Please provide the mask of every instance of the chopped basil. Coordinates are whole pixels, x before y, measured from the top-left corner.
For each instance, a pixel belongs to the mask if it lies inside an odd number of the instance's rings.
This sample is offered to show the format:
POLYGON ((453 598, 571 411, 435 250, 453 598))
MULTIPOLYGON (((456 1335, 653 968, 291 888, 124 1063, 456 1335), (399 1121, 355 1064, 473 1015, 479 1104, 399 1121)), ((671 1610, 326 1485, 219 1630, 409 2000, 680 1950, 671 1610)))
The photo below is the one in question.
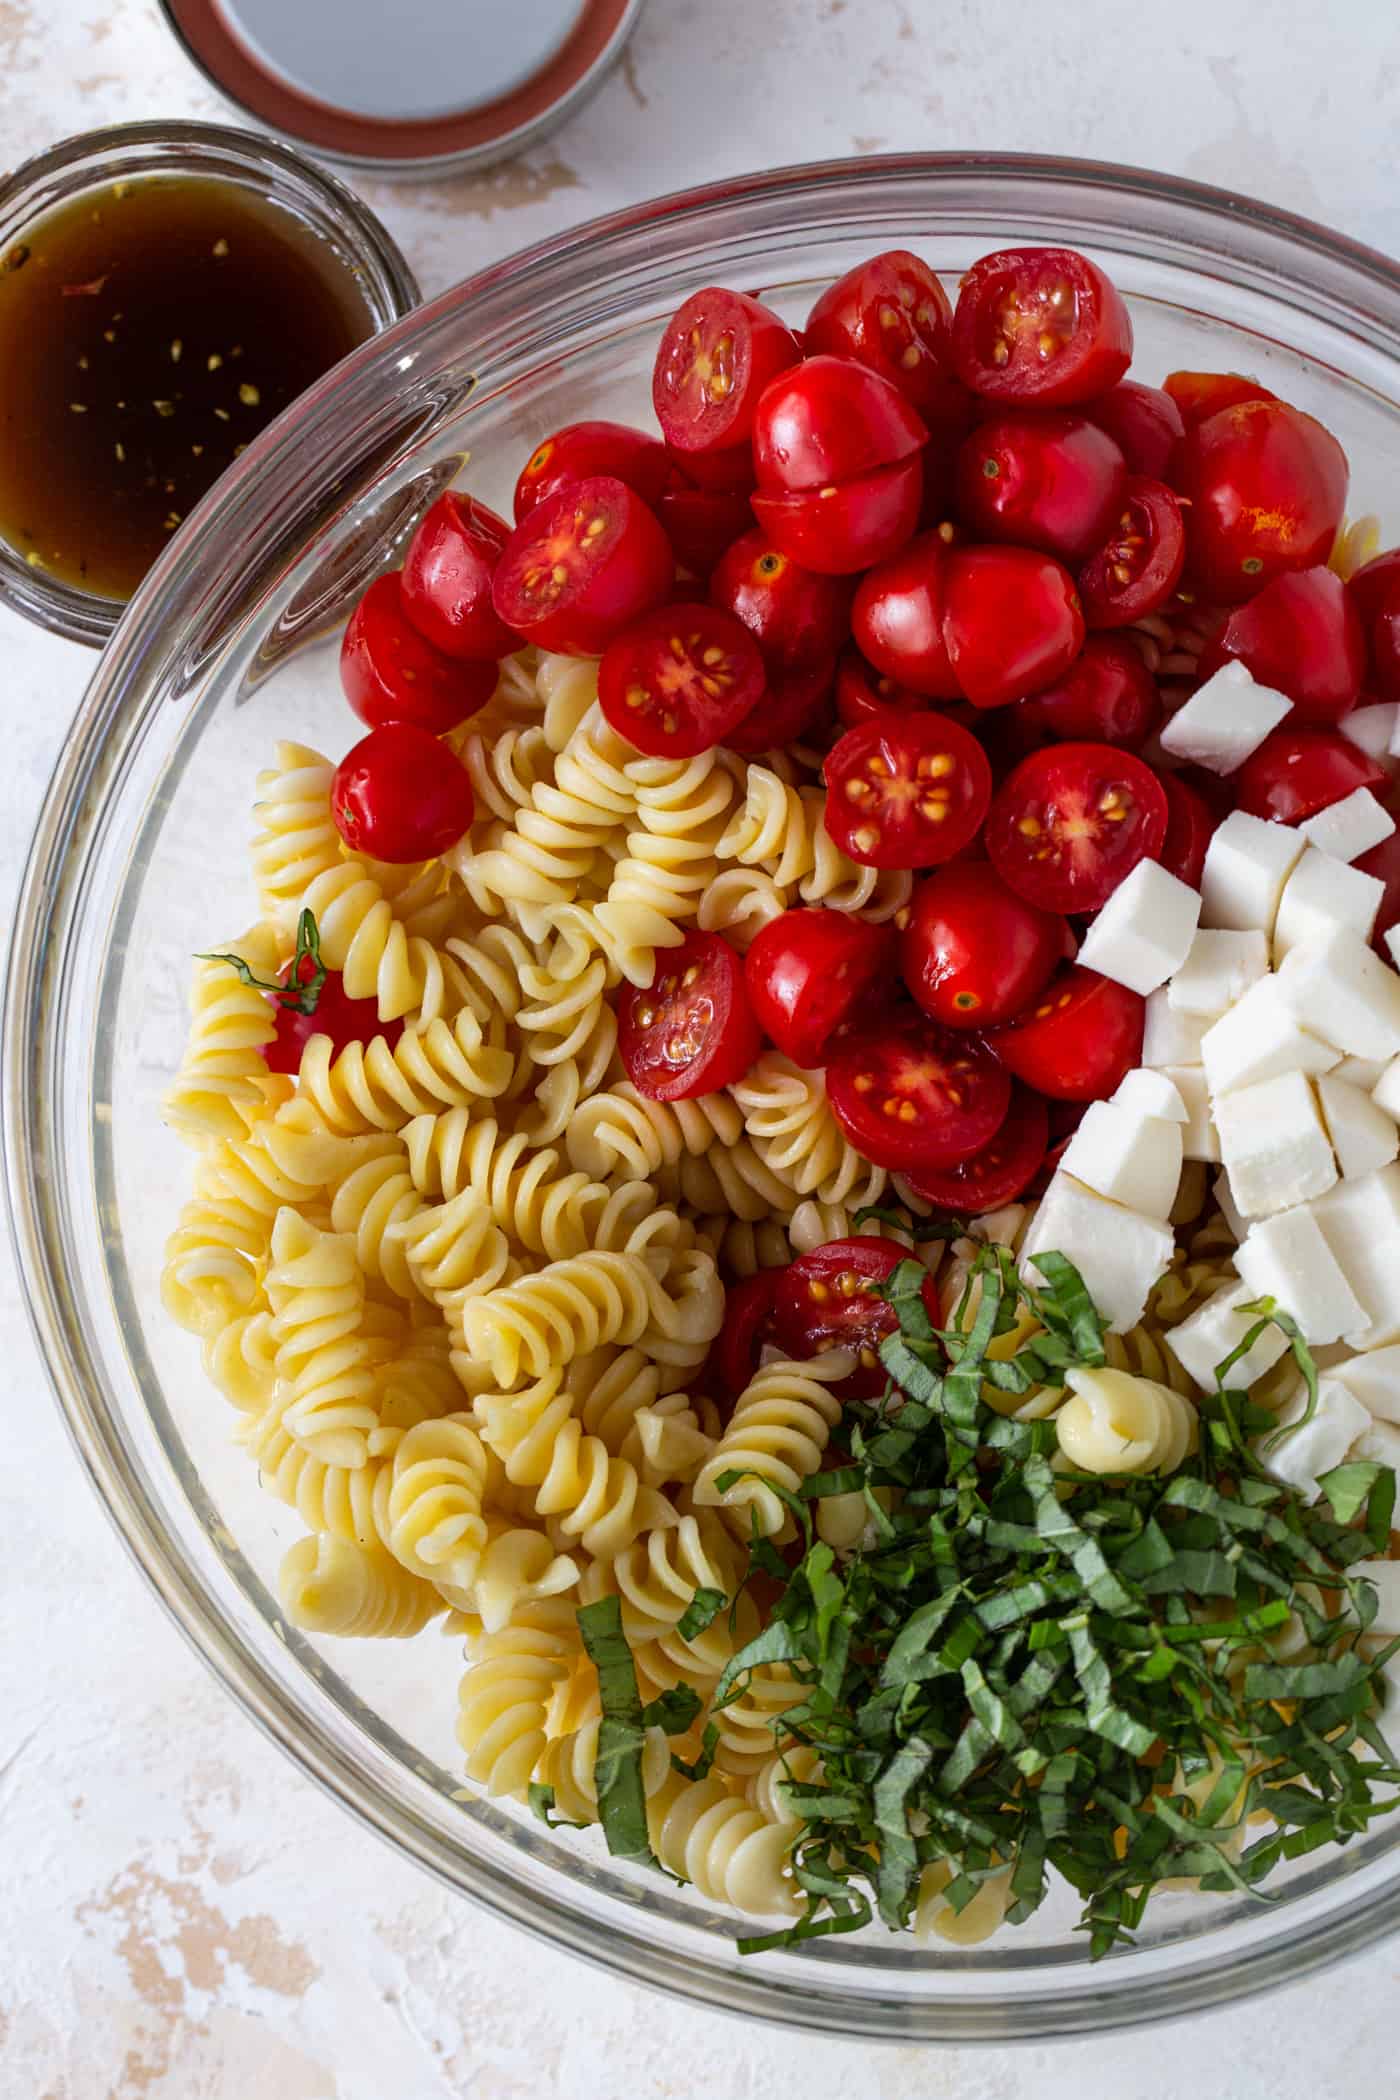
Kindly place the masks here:
POLYGON ((619 1598, 610 1595, 578 1609, 577 1620, 586 1650, 597 1671, 602 1710, 594 1772, 600 1820, 610 1854, 655 1864, 648 1837, 642 1767, 644 1720, 632 1656, 623 1631, 619 1598))

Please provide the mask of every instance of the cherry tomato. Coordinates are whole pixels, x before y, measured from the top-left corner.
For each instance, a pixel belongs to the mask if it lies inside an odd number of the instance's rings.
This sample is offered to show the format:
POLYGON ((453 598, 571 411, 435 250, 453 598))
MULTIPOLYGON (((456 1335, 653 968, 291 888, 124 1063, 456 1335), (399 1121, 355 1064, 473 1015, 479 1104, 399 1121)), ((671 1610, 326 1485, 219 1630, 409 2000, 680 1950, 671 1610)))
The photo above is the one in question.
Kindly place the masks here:
POLYGON ((1192 888, 1200 888, 1206 852, 1219 820, 1216 814, 1201 793, 1179 773, 1162 773, 1158 777, 1167 799, 1168 819, 1164 841, 1156 857, 1165 869, 1192 888))
POLYGON ((1218 637, 1203 651, 1198 670, 1203 681, 1228 660, 1241 660, 1257 681, 1286 695, 1294 704, 1293 719, 1316 726, 1333 726, 1357 704, 1366 670, 1366 644, 1361 618, 1342 581, 1329 568, 1319 567, 1278 577, 1231 615, 1218 637))
POLYGON ((1188 573, 1214 602, 1233 605, 1252 597, 1277 575, 1327 562, 1342 518, 1348 484, 1347 459, 1334 437, 1318 421, 1277 400, 1250 400, 1217 412, 1186 433, 1173 468, 1174 486, 1188 508, 1188 573))
POLYGON ((767 386, 754 412, 753 451, 758 484, 765 493, 793 493, 851 481, 912 456, 927 442, 928 431, 903 393, 893 383, 854 359, 817 355, 781 373, 767 386))
POLYGON ((996 708, 1049 686, 1067 671, 1084 643, 1084 622, 1073 578, 1052 556, 1020 547, 955 547, 947 559, 943 637, 952 669, 964 695, 977 709, 996 708))
POLYGON ((871 570, 858 585, 852 611, 852 627, 857 646, 875 669, 919 694, 944 701, 962 697, 944 642, 944 616, 949 546, 938 531, 924 533, 871 570))
POLYGON ((1071 563, 1081 561, 1103 542, 1121 506, 1128 472, 1118 444, 1087 417, 1065 413, 1022 411, 1007 413, 981 424, 965 439, 957 459, 958 514, 978 537, 1039 548, 1071 563))
POLYGON ((1084 1102, 1107 1098, 1141 1059, 1146 1004, 1140 995, 1113 981, 1074 965, 1054 979, 1034 1007, 987 1038, 988 1046, 1012 1074, 1051 1099, 1084 1102))
POLYGON ((1223 409, 1252 401, 1272 401, 1278 398, 1257 382, 1241 374, 1202 372, 1183 370, 1169 374, 1163 382, 1164 391, 1176 407, 1186 429, 1192 429, 1223 409))
POLYGON ((737 616, 755 638, 764 661, 772 671, 831 660, 850 632, 851 585, 843 580, 808 570, 777 549, 761 530, 750 530, 731 545, 716 567, 710 583, 710 602, 737 616))
POLYGON ((511 529, 502 518, 464 492, 448 490, 432 505, 418 526, 406 554, 402 577, 403 610, 420 633, 452 659, 496 661, 520 647, 520 639, 497 616, 492 601, 492 578, 511 529))
POLYGON ((717 493, 749 496, 757 485, 751 443, 746 439, 740 443, 715 451, 683 453, 667 448, 673 466, 698 487, 717 493))
POLYGON ((1010 1076, 980 1042, 965 1034, 942 1031, 921 1017, 883 1026, 844 1043, 826 1065, 826 1086, 833 1114, 852 1144, 875 1164, 898 1171, 947 1167, 989 1145, 1006 1118, 1011 1096, 1010 1076))
POLYGON ((1186 530, 1179 501, 1166 485, 1132 476, 1127 483, 1122 510, 1111 533, 1078 573, 1085 621, 1092 630, 1128 625, 1165 605, 1176 590, 1186 559, 1186 530))
POLYGON ((661 494, 656 513, 670 540, 678 563, 699 577, 708 577, 730 545, 749 531, 753 522, 747 491, 728 491, 688 486, 677 479, 661 494))
POLYGON ((695 454, 722 452, 749 440, 757 400, 773 377, 801 356, 796 339, 777 314, 748 295, 711 286, 692 295, 675 313, 663 334, 655 361, 652 390, 654 409, 669 447, 688 459, 695 454))
POLYGON ((1356 859, 1354 864, 1360 871, 1381 881, 1386 887, 1372 927, 1372 946, 1384 962, 1391 963, 1393 959, 1384 939, 1385 934, 1400 921, 1400 829, 1356 859))
POLYGON ((780 1271, 763 1270, 726 1289, 724 1323, 712 1346, 708 1361, 725 1393, 736 1399, 757 1371, 760 1350, 771 1329, 775 1292, 780 1271))
POLYGON ((824 574, 849 575, 884 559, 913 536, 919 521, 922 490, 922 462, 918 455, 850 481, 788 494, 756 493, 751 500, 754 516, 775 545, 807 568, 824 574))
POLYGON ((631 426, 604 420, 589 420, 567 425, 542 441, 530 457, 517 482, 514 494, 514 518, 518 522, 546 497, 567 486, 598 475, 611 476, 631 487, 653 510, 658 505, 671 473, 671 460, 662 442, 631 426))
POLYGON ((1185 430, 1181 409, 1165 390, 1126 379, 1086 406, 1083 412, 1118 443, 1130 474, 1163 481, 1175 448, 1185 430))
POLYGON ((1163 711, 1159 690, 1139 651, 1132 642, 1112 635, 1091 636, 1069 670, 1054 684, 1008 710, 1001 720, 1026 752, 1050 741, 1087 740, 1138 750, 1159 726, 1163 711))
POLYGON ((916 891, 908 924, 901 938, 901 967, 907 988, 930 1018, 951 1029, 986 1028, 1006 1021, 1037 997, 1058 966, 1075 951, 1065 918, 1039 909, 1011 890, 988 863, 969 861, 946 866, 927 879, 916 891))
POLYGON ((844 734, 828 754, 825 770, 827 784, 826 825, 836 846, 864 865, 887 868, 928 867, 948 860, 974 837, 991 803, 991 767, 979 741, 965 728, 931 709, 900 717, 884 715, 844 734))
POLYGON ((584 655, 601 653, 615 634, 668 597, 675 572, 671 546, 654 515, 631 489, 614 477, 600 476, 567 485, 537 504, 516 527, 502 555, 493 581, 493 601, 500 617, 541 649, 584 655))
POLYGON ((455 844, 472 822, 475 804, 470 778, 455 754, 428 731, 407 722, 394 722, 372 729, 339 763, 332 782, 331 807, 336 827, 348 848, 394 865, 437 858, 455 844))
POLYGON ((1385 786, 1388 777, 1383 766, 1339 731, 1301 725, 1295 728, 1290 719, 1273 732, 1250 754, 1233 778, 1239 808, 1258 817, 1289 824, 1298 824, 1360 788, 1376 790, 1385 786))
POLYGON ((755 706, 766 688, 764 665, 754 638, 735 616, 711 605, 691 603, 661 607, 633 623, 606 647, 598 671, 598 697, 604 715, 616 732, 649 757, 690 758, 721 743, 755 706))
POLYGON ((931 427, 943 427, 956 409, 961 389, 951 369, 951 305, 933 269, 907 250, 889 250, 854 268, 824 292, 813 307, 803 335, 808 355, 827 354, 857 360, 899 388, 931 427))
MULTIPOLYGON (((872 1235, 833 1241, 802 1256, 776 1275, 773 1310, 774 1338, 787 1356, 804 1361, 840 1348, 856 1352, 858 1368, 834 1390, 848 1398, 873 1398, 883 1392, 887 1379, 877 1353, 882 1338, 898 1329, 893 1307, 873 1288, 883 1283, 899 1264, 912 1258, 906 1246, 872 1235)), ((931 1317, 937 1320, 937 1300, 928 1289, 925 1294, 931 1317)))
POLYGON ((1045 1101, 1040 1095, 1018 1084, 1013 1090, 1011 1105, 1002 1127, 986 1147, 947 1169, 913 1172, 907 1177, 916 1193, 939 1208, 964 1216, 978 1216, 1016 1200, 1033 1180, 1046 1154, 1050 1122, 1045 1101))
POLYGON ((869 1008, 870 995, 893 974, 897 939, 890 926, 876 926, 837 910, 789 909, 767 924, 754 939, 745 961, 745 978, 755 1018, 776 1047, 805 1069, 821 1065, 835 1033, 869 1008))
POLYGON ((1400 550, 1390 550, 1375 557, 1351 578, 1346 588, 1360 616, 1369 651, 1374 687, 1383 701, 1400 701, 1400 550))
POLYGON ((835 693, 837 713, 846 728, 854 728, 888 710, 898 714, 920 709, 925 705, 925 697, 877 670, 865 660, 854 646, 848 646, 838 658, 835 693))
POLYGON ((1120 295, 1104 272, 1077 251, 1048 247, 998 251, 977 261, 962 281, 953 322, 953 358, 960 379, 976 393, 1004 402, 1034 402, 1044 407, 1077 405, 1104 393, 1124 376, 1131 361, 1133 341, 1131 322, 1120 295))
POLYGON ((342 641, 339 666, 342 688, 354 712, 370 726, 405 720, 433 733, 443 733, 469 718, 489 700, 499 678, 496 662, 455 662, 432 645, 407 618, 398 572, 390 572, 372 583, 352 613, 342 641))
POLYGON ((619 1051, 629 1079, 639 1092, 651 1099, 672 1101, 714 1091, 742 1077, 760 1052, 762 1038, 745 989, 743 959, 720 935, 691 929, 678 947, 657 950, 654 982, 648 990, 626 985, 619 1001, 619 1051))
POLYGON ((752 757, 789 747, 822 723, 831 688, 834 668, 831 659, 770 673, 766 690, 752 711, 725 738, 726 747, 742 756, 752 757))
POLYGON ((1052 745, 1023 759, 1002 784, 988 814, 985 836, 988 858, 1007 884, 1030 902, 1049 911, 1082 912, 1098 910, 1139 861, 1158 857, 1166 835, 1169 803, 1158 776, 1139 758, 1103 743, 1084 742, 1052 745))
MULTIPOLYGON (((269 1070, 296 1077, 305 1048, 313 1035, 329 1035, 335 1057, 352 1042, 367 1042, 380 1035, 391 1049, 404 1032, 401 1018, 383 1024, 378 1017, 377 998, 350 999, 345 993, 341 973, 328 970, 317 994, 313 1012, 307 1015, 272 993, 268 998, 277 1022, 275 1039, 260 1048, 269 1070)), ((311 955, 302 955, 299 965, 291 959, 280 973, 282 984, 289 984, 295 967, 299 984, 310 983, 318 967, 311 955)))

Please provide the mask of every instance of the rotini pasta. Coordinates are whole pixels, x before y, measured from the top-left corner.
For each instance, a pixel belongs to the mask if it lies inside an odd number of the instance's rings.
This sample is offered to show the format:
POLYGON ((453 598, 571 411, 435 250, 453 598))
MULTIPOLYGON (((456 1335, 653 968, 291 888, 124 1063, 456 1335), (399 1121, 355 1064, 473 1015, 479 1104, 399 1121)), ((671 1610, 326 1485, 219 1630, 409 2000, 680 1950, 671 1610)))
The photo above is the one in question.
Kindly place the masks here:
POLYGON ((320 752, 294 742, 281 742, 276 749, 274 766, 258 775, 251 860, 262 913, 289 945, 310 883, 340 864, 344 855, 329 803, 335 768, 320 752))
MULTIPOLYGON (((185 1140, 199 1147, 219 1138, 238 1138, 246 1133, 248 1111, 255 1116, 267 1101, 269 1070, 261 1051, 275 1036, 275 1020, 268 999, 258 987, 247 984, 229 962, 212 955, 196 961, 191 998, 191 1025, 186 1050, 178 1074, 163 1098, 166 1121, 185 1140)), ((278 938, 273 928, 260 924, 227 944, 229 953, 242 957, 252 974, 266 981, 273 979, 280 960, 278 938)))
POLYGON ((846 1351, 834 1351, 825 1357, 808 1363, 776 1362, 759 1371, 743 1392, 714 1451, 693 1485, 694 1501, 701 1506, 722 1506, 738 1522, 741 1536, 747 1535, 751 1519, 765 1536, 780 1532, 787 1520, 787 1509, 770 1482, 796 1494, 807 1475, 816 1471, 842 1407, 828 1387, 848 1376, 854 1362, 846 1351), (723 1489, 719 1483, 731 1472, 741 1476, 723 1489))
POLYGON ((803 1071, 779 1052, 768 1050, 730 1091, 743 1114, 745 1129, 761 1159, 799 1197, 814 1196, 821 1202, 855 1207, 879 1202, 888 1184, 888 1173, 864 1159, 847 1140, 829 1107, 821 1073, 803 1071))
POLYGON ((417 1633, 444 1609, 432 1586, 418 1580, 382 1549, 323 1534, 298 1541, 283 1558, 278 1579, 279 1593, 290 1620, 305 1631, 355 1638, 403 1638, 417 1633))
POLYGON ((1197 1432, 1196 1412, 1189 1400, 1166 1386, 1128 1372, 1110 1369, 1070 1369, 1066 1381, 1070 1394, 1054 1417, 1062 1456, 1077 1470, 1090 1473, 1142 1473, 1175 1471, 1195 1445, 1197 1432))

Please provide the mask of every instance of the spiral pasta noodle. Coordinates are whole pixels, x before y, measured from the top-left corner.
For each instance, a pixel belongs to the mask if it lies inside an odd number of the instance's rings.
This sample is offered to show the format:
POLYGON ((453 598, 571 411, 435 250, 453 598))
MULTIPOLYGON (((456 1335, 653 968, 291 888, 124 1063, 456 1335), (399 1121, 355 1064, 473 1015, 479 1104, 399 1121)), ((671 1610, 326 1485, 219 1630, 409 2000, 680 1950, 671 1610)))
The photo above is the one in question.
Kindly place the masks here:
POLYGON ((527 1788, 546 1749, 546 1722, 555 1694, 568 1678, 582 1649, 573 1606, 567 1598, 539 1598, 523 1606, 510 1625, 479 1640, 460 1686, 457 1729, 469 1776, 484 1785, 489 1795, 521 1795, 527 1788))
POLYGON ((1066 1381, 1070 1394, 1054 1417, 1061 1452, 1070 1465, 1083 1472, 1136 1474, 1175 1471, 1197 1443, 1197 1414, 1191 1402, 1165 1385, 1124 1371, 1105 1369, 1070 1369, 1066 1381))
POLYGON ((465 1589, 474 1582, 488 1538, 483 1508, 487 1471, 486 1452, 467 1416, 458 1414, 420 1423, 402 1436, 393 1454, 384 1503, 384 1543, 403 1566, 428 1581, 465 1589))
MULTIPOLYGON (((246 1132, 245 1111, 256 1115, 266 1103, 269 1072, 262 1050, 275 1037, 276 1025, 271 1005, 262 991, 244 982, 230 963, 212 955, 196 962, 191 997, 191 1026, 182 1064, 162 1103, 166 1122, 187 1142, 200 1147, 218 1138, 237 1138, 246 1132)), ((279 961, 279 940, 273 928, 259 924, 227 944, 229 952, 241 956, 253 974, 266 981, 274 977, 279 961)))
POLYGON ((370 1433, 377 1427, 378 1368, 391 1352, 365 1329, 365 1282, 356 1262, 351 1238, 319 1230, 293 1209, 280 1210, 273 1229, 266 1289, 275 1319, 277 1379, 289 1395, 283 1418, 288 1429, 316 1458, 353 1468, 368 1462, 370 1433))
POLYGON ((681 942, 684 924, 698 914, 703 898, 719 872, 716 852, 733 800, 734 782, 713 751, 685 761, 636 759, 625 769, 635 792, 638 828, 626 834, 626 852, 614 868, 605 897, 593 914, 615 963, 627 980, 644 988, 652 983, 660 952, 681 942))
POLYGON ((841 1403, 827 1388, 849 1374, 853 1360, 847 1352, 836 1351, 807 1363, 780 1361, 762 1368, 745 1388, 712 1455, 694 1483, 693 1494, 697 1506, 723 1506, 747 1536, 750 1519, 766 1537, 783 1530, 788 1510, 771 1482, 795 1495, 806 1477, 819 1469, 821 1458, 841 1410, 841 1403), (718 1483, 734 1471, 742 1476, 724 1489, 718 1483))
POLYGON ((671 1872, 692 1883, 704 1897, 751 1914, 793 1916, 802 1906, 797 1886, 784 1871, 793 1836, 791 1824, 771 1822, 740 1796, 730 1793, 721 1779, 714 1775, 700 1782, 670 1781, 647 1804, 649 1838, 658 1861, 671 1872))
POLYGON ((381 1548, 322 1533, 299 1541, 283 1557, 278 1578, 279 1593, 290 1620, 303 1630, 352 1638, 405 1638, 417 1633, 444 1609, 442 1601, 429 1585, 418 1580, 381 1548))
POLYGON ((671 1103, 648 1100, 625 1079, 583 1104, 568 1128, 566 1141, 570 1165, 599 1179, 614 1178, 648 1179, 664 1165, 673 1165, 685 1154, 700 1155, 716 1142, 731 1147, 744 1135, 744 1118, 740 1107, 729 1094, 717 1093, 671 1103))
POLYGON ((276 746, 274 765, 258 775, 255 805, 256 822, 251 849, 252 868, 262 914, 290 944, 306 892, 314 880, 339 865, 344 855, 332 814, 330 800, 335 768, 324 755, 307 746, 283 741, 276 746))
POLYGON ((779 1051, 764 1052, 745 1077, 730 1090, 743 1115, 744 1127, 761 1159, 792 1191, 794 1199, 812 1195, 822 1202, 856 1207, 879 1202, 889 1182, 887 1171, 868 1162, 850 1145, 831 1111, 821 1073, 803 1071, 779 1051))
POLYGON ((503 1095, 514 1074, 514 1060, 507 1050, 483 1044, 480 1023, 465 1009, 451 1023, 439 1018, 420 1030, 407 1030, 393 1047, 380 1035, 367 1044, 352 1040, 337 1056, 329 1036, 312 1036, 303 1054, 298 1081, 301 1099, 327 1130, 345 1135, 397 1130, 416 1116, 503 1095))

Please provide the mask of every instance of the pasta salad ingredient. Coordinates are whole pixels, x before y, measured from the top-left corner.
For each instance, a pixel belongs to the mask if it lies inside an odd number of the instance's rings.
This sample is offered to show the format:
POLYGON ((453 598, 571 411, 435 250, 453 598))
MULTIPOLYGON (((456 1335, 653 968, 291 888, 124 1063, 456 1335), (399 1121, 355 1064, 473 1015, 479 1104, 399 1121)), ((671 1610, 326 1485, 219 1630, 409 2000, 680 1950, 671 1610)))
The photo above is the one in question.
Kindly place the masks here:
POLYGON ((473 821, 474 799, 469 774, 430 732, 406 721, 393 721, 371 730, 341 761, 332 786, 331 807, 337 829, 350 851, 361 851, 392 865, 434 860, 454 846, 473 821))
POLYGON ((660 955, 652 984, 644 988, 629 985, 620 1001, 618 1047, 629 1078, 638 1091, 655 1100, 672 1101, 712 1093, 742 1077, 756 1061, 762 1040, 745 985, 744 964, 734 949, 718 934, 692 930, 678 946, 660 955))

